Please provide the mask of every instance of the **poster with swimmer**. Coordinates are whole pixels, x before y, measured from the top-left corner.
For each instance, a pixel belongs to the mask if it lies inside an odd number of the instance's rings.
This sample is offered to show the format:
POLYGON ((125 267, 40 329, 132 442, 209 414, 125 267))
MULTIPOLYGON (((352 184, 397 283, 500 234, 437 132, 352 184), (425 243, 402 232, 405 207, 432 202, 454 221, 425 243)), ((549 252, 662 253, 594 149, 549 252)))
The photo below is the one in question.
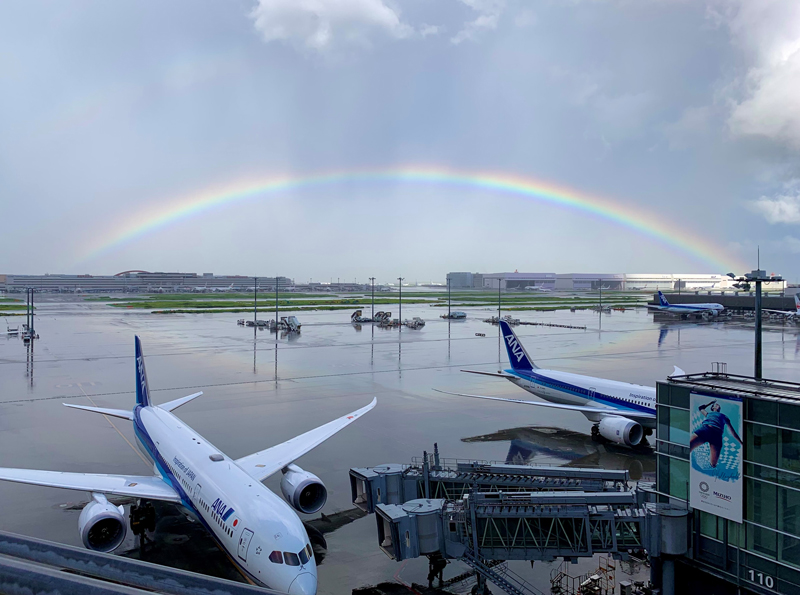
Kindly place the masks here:
POLYGON ((690 506, 739 523, 742 523, 743 499, 743 446, 741 437, 743 432, 743 416, 741 399, 726 398, 692 393, 690 397, 690 485, 689 490, 690 506))

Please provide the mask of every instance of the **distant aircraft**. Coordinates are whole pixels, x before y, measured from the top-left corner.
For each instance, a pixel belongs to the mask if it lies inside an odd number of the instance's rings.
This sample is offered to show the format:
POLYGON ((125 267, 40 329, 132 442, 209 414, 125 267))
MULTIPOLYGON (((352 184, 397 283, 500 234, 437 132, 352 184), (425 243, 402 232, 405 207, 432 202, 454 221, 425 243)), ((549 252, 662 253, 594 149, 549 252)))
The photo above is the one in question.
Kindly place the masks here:
POLYGON ((647 307, 654 310, 662 311, 678 315, 685 316, 693 314, 698 315, 706 315, 717 316, 724 310, 724 306, 718 303, 679 304, 670 304, 662 293, 659 289, 658 293, 660 305, 648 305, 647 307))
POLYGON ((211 290, 214 292, 231 292, 235 291, 234 289, 234 285, 233 283, 228 287, 216 287, 211 290))
POLYGON ((197 393, 158 405, 151 403, 140 339, 135 337, 136 403, 132 411, 64 404, 69 407, 131 420, 139 448, 154 465, 155 476, 110 475, 7 468, 0 468, 0 479, 14 482, 90 492, 93 500, 81 511, 79 528, 85 547, 108 553, 122 544, 126 534, 124 509, 109 502, 105 494, 127 496, 139 499, 171 502, 182 507, 187 516, 203 525, 246 578, 256 583, 294 595, 315 595, 317 587, 317 570, 307 532, 294 510, 308 514, 318 512, 327 500, 327 489, 318 477, 294 464, 296 460, 372 409, 377 400, 358 410, 275 446, 235 460, 226 456, 171 412, 202 394, 197 393), (288 504, 260 483, 278 471, 282 473, 281 490, 288 504))
MULTIPOLYGON (((453 395, 560 409, 580 412, 595 424, 592 428, 592 437, 600 436, 612 442, 629 446, 638 446, 645 435, 651 435, 656 424, 656 388, 569 373, 538 368, 532 361, 508 323, 501 319, 500 324, 511 366, 510 370, 496 373, 470 370, 461 370, 470 373, 504 378, 549 402, 532 401, 437 391, 453 395)), ((675 366, 674 375, 683 375, 683 371, 675 366)))
POLYGON ((778 310, 766 309, 762 309, 762 312, 784 316, 786 320, 800 320, 800 294, 795 294, 794 298, 795 304, 795 310, 793 311, 778 310))
POLYGON ((529 290, 543 292, 549 292, 553 291, 551 289, 540 286, 532 285, 534 286, 525 286, 524 290, 529 290))
POLYGON ((200 286, 194 287, 192 291, 195 293, 205 293, 209 291, 207 284, 204 286, 200 286))

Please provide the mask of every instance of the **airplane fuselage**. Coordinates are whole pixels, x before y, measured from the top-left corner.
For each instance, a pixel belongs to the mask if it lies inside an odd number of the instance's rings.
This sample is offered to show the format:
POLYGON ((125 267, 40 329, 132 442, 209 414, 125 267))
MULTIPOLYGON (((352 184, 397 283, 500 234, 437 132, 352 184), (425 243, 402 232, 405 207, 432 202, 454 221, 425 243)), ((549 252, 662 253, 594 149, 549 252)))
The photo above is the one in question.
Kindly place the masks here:
MULTIPOLYGON (((548 401, 561 404, 583 406, 587 405, 605 409, 611 408, 618 409, 621 416, 631 413, 648 413, 653 415, 653 419, 640 419, 641 426, 648 428, 655 428, 656 398, 656 388, 559 371, 538 368, 530 371, 508 369, 505 373, 512 376, 509 381, 529 392, 548 401)), ((583 412, 590 421, 597 422, 606 414, 583 412)))
POLYGON ((255 583, 295 595, 308 595, 316 592, 317 572, 312 550, 304 526, 292 508, 284 501, 251 476, 184 422, 169 412, 159 408, 137 406, 134 412, 134 428, 139 448, 154 464, 157 473, 180 494, 182 505, 193 518, 202 523, 243 574, 255 583))

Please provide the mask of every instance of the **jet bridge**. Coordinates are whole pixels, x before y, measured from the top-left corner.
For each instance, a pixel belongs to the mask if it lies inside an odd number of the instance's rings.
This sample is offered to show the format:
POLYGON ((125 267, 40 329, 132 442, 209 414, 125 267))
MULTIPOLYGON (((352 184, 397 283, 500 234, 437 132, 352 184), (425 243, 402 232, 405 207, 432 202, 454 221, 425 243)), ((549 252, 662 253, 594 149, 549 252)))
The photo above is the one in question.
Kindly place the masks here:
POLYGON ((409 465, 396 464, 350 470, 352 503, 369 513, 376 512, 379 548, 397 562, 426 555, 432 561, 443 558, 460 559, 479 574, 479 584, 487 579, 511 595, 539 593, 497 561, 519 560, 550 561, 559 558, 570 560, 604 553, 621 560, 645 550, 654 558, 663 554, 682 555, 687 550, 686 511, 649 503, 651 494, 642 483, 634 491, 628 487, 628 471, 497 464, 481 461, 441 461, 436 448, 432 458, 427 455, 409 465))
POLYGON ((435 444, 432 456, 425 453, 422 458, 415 458, 411 465, 390 464, 369 468, 351 468, 350 475, 352 501, 355 505, 370 514, 374 512, 377 504, 402 504, 410 500, 422 498, 439 499, 460 499, 472 489, 482 492, 496 493, 558 491, 604 492, 625 490, 628 486, 629 471, 586 468, 571 468, 548 466, 513 465, 483 461, 448 459, 441 459, 435 444))

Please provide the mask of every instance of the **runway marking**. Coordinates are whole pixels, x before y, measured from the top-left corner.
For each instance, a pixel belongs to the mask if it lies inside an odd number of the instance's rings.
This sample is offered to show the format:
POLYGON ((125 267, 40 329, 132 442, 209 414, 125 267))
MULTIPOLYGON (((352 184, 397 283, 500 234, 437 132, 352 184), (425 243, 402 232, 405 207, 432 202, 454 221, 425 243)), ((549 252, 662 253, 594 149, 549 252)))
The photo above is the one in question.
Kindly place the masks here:
MULTIPOLYGON (((142 454, 124 435, 111 420, 109 416, 102 414, 102 415, 111 426, 122 438, 131 448, 139 457, 145 464, 148 468, 152 467, 142 454)), ((84 391, 82 386, 79 383, 78 386, 83 394, 90 402, 92 406, 97 407, 97 405, 88 394, 84 391)))

